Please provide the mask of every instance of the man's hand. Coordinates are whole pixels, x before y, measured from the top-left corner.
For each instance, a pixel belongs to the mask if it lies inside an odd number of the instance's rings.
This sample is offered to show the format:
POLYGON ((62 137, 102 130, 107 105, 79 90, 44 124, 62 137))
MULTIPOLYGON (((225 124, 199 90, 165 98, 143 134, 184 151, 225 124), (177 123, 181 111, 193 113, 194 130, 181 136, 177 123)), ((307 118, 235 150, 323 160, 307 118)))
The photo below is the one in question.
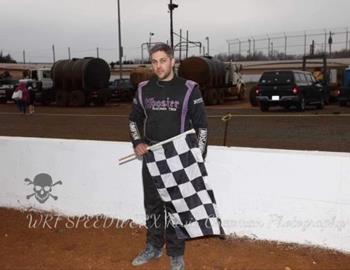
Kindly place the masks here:
POLYGON ((134 149, 135 154, 139 157, 140 157, 147 153, 148 152, 147 148, 149 147, 148 145, 144 143, 141 143, 137 145, 134 149))

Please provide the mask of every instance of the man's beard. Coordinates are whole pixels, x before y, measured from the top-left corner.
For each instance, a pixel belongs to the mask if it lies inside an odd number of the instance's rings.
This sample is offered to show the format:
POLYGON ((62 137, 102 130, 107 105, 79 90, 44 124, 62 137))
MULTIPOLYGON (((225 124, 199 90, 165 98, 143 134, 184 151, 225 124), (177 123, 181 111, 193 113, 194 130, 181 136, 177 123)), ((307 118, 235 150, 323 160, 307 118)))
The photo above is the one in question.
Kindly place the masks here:
POLYGON ((159 80, 161 81, 166 79, 170 77, 172 71, 171 68, 168 72, 164 73, 164 75, 159 74, 159 76, 157 73, 158 79, 159 80))

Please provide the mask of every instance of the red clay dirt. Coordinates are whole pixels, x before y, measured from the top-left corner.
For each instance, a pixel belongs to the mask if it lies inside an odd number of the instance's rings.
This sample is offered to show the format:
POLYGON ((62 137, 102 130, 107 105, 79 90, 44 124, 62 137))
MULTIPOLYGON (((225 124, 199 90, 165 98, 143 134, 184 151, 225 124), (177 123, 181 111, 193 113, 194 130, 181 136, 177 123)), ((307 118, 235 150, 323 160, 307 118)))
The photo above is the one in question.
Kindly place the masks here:
MULTIPOLYGON (((64 270, 95 269, 107 270, 118 269, 143 270, 147 269, 158 270, 169 269, 169 258, 165 256, 144 266, 133 267, 130 263, 134 256, 143 248, 145 239, 145 229, 130 222, 117 225, 117 220, 112 227, 95 226, 97 228, 84 228, 83 223, 77 223, 77 219, 69 218, 63 218, 57 222, 53 219, 45 224, 36 228, 29 228, 30 218, 35 219, 47 216, 52 218, 54 214, 17 211, 12 209, 0 208, 0 238, 1 244, 0 255, 1 269, 36 269, 60 269, 64 270)), ((306 247, 289 244, 253 240, 242 238, 231 238, 224 240, 217 238, 210 238, 187 241, 185 255, 186 269, 245 270, 255 269, 264 270, 305 270, 309 269, 326 270, 339 269, 343 270, 350 269, 350 256, 336 251, 312 247, 306 247)))

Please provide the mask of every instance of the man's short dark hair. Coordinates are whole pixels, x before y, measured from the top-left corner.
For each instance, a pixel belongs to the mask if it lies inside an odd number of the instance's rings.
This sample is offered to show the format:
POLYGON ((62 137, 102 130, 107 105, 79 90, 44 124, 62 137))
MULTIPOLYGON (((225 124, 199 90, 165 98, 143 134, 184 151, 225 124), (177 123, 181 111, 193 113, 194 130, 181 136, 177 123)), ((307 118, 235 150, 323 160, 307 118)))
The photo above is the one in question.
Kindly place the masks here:
POLYGON ((171 58, 175 57, 174 56, 174 53, 172 48, 167 44, 165 43, 163 43, 159 42, 161 43, 156 43, 150 50, 150 55, 151 55, 159 51, 163 51, 164 52, 171 58))

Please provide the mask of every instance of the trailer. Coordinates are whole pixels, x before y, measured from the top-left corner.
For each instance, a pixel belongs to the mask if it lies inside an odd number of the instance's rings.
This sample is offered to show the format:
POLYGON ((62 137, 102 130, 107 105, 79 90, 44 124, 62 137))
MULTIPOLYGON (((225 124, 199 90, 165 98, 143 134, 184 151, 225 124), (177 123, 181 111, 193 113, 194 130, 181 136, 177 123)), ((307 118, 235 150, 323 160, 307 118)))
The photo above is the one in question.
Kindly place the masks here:
POLYGON ((52 67, 51 72, 53 83, 53 87, 55 91, 55 96, 56 104, 60 106, 85 106, 90 104, 101 105, 105 105, 111 95, 111 92, 108 86, 110 75, 110 69, 108 64, 102 59, 98 58, 87 57, 82 59, 62 60, 56 61, 52 67))
POLYGON ((233 63, 226 64, 221 61, 211 57, 190 57, 181 62, 178 68, 178 75, 186 79, 194 81, 198 83, 202 92, 203 98, 206 105, 211 105, 222 104, 226 98, 236 97, 241 100, 244 96, 245 90, 245 84, 240 73, 241 67, 231 64, 233 63))

